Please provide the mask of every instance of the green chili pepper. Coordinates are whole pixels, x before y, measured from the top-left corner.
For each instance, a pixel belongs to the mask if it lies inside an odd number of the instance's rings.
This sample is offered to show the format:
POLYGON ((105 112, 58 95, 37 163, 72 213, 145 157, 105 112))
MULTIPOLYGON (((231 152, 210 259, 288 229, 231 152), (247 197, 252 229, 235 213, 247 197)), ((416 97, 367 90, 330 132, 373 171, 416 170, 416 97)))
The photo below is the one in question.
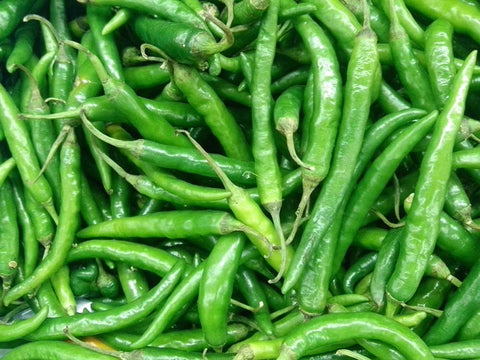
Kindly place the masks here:
POLYGON ((137 16, 134 20, 133 24, 134 30, 138 37, 145 43, 151 44, 165 52, 171 58, 181 63, 189 65, 194 65, 201 68, 205 68, 207 60, 212 56, 229 48, 233 42, 233 37, 230 33, 226 32, 226 36, 217 43, 208 31, 196 27, 187 23, 180 23, 159 19, 155 19, 144 16, 137 16), (165 34, 161 38, 156 35, 160 33, 165 34))
POLYGON ((466 341, 451 342, 447 344, 436 345, 430 347, 433 354, 437 357, 446 357, 450 359, 477 359, 480 355, 480 342, 477 340, 464 340, 466 341))
POLYGON ((416 120, 421 117, 426 115, 426 111, 412 108, 391 113, 377 120, 367 129, 361 151, 357 160, 357 164, 355 170, 355 178, 359 179, 361 175, 374 155, 376 151, 387 138, 391 134, 398 129, 416 120))
MULTIPOLYGON (((367 0, 369 19, 372 28, 378 36, 380 42, 384 43, 388 43, 389 24, 389 20, 388 18, 381 8, 377 7, 371 0, 367 0)), ((361 2, 349 0, 344 0, 342 1, 345 5, 356 17, 360 23, 364 21, 364 14, 363 3, 361 2)))
MULTIPOLYGON (((265 288, 261 288, 261 284, 254 272, 244 268, 239 268, 236 275, 236 281, 240 291, 250 306, 255 309, 253 314, 256 324, 264 334, 270 337, 274 335, 274 329, 270 315, 268 301, 272 299, 266 295, 265 288)), ((269 288, 271 287, 267 286, 265 287, 269 288)))
POLYGON ((433 94, 428 76, 426 71, 415 56, 410 40, 405 30, 401 24, 393 0, 388 1, 390 8, 389 12, 391 20, 390 35, 390 39, 389 44, 392 52, 394 64, 402 83, 405 88, 410 99, 414 107, 431 111, 436 108, 433 94))
POLYGON ((305 128, 302 147, 303 151, 303 161, 309 166, 302 168, 303 195, 299 205, 297 219, 286 243, 292 241, 311 195, 320 182, 326 177, 330 168, 333 150, 341 116, 342 94, 341 77, 339 67, 332 44, 321 28, 308 16, 303 16, 295 19, 295 25, 312 58, 312 91, 315 97, 320 95, 320 100, 313 101, 313 108, 305 128))
POLYGON ((0 17, 2 20, 0 24, 1 33, 0 38, 1 39, 7 38, 16 28, 21 22, 23 17, 30 11, 36 1, 37 0, 28 0, 20 2, 13 0, 9 0, 3 2, 0 8, 0 17))
POLYGON ((463 281, 462 285, 452 296, 445 305, 441 316, 437 319, 424 336, 425 342, 430 345, 444 344, 452 340, 462 325, 475 314, 477 307, 476 302, 476 298, 473 294, 477 293, 478 281, 476 275, 478 271, 479 263, 477 262, 463 281))
MULTIPOLYGON (((334 220, 335 214, 341 206, 344 196, 352 185, 350 180, 354 170, 354 163, 359 153, 368 116, 371 99, 371 89, 378 64, 378 59, 376 55, 376 36, 370 29, 366 28, 356 37, 354 51, 350 60, 345 90, 348 95, 344 104, 344 109, 333 157, 331 169, 316 201, 315 206, 303 232, 300 242, 286 276, 282 289, 284 293, 288 292, 297 282, 301 276, 302 271, 306 263, 334 220), (361 96, 354 94, 361 89, 361 96)), ((324 247, 336 246, 334 240, 324 247)), ((329 267, 328 262, 323 265, 329 267)))
POLYGON ((50 280, 53 288, 58 299, 63 308, 64 308, 67 315, 71 316, 76 313, 76 301, 75 296, 70 285, 70 271, 68 266, 62 266, 58 271, 53 274, 50 280))
POLYGON ((106 35, 102 33, 103 28, 110 14, 110 9, 107 7, 100 7, 88 4, 86 8, 87 21, 94 41, 96 53, 100 58, 110 76, 118 80, 124 80, 121 61, 119 52, 115 42, 114 34, 106 35))
POLYGON ((480 33, 477 32, 478 27, 477 22, 480 9, 466 2, 452 1, 440 1, 442 2, 431 1, 405 0, 405 4, 414 10, 430 18, 442 18, 450 22, 454 27, 455 31, 465 34, 469 36, 476 41, 480 41, 480 33))
POLYGON ((329 295, 327 291, 330 283, 331 272, 330 267, 325 266, 325 262, 330 262, 334 255, 335 247, 333 244, 337 241, 342 223, 340 217, 332 223, 323 238, 323 242, 326 246, 318 246, 311 258, 306 264, 302 276, 299 281, 298 288, 298 293, 299 305, 304 313, 314 315, 323 313, 329 295))
POLYGON ((38 161, 35 155, 35 151, 25 123, 19 120, 18 115, 18 109, 13 100, 4 87, 0 86, 0 105, 1 110, 0 123, 4 132, 9 148, 16 163, 23 181, 26 185, 30 193, 38 202, 42 204, 56 222, 57 214, 53 203, 52 192, 51 188, 43 175, 37 179, 40 169, 38 161))
POLYGON ((138 349, 144 347, 150 343, 172 323, 180 317, 187 309, 197 295, 203 273, 205 263, 201 263, 199 266, 190 271, 186 277, 181 281, 168 298, 165 303, 154 316, 154 317, 146 330, 138 340, 132 344, 132 348, 138 349))
MULTIPOLYGON (((166 332, 160 335, 148 345, 154 347, 175 349, 179 350, 196 351, 202 351, 209 346, 201 329, 188 329, 184 330, 181 330, 166 332)), ((139 337, 136 335, 125 333, 113 332, 111 333, 102 334, 101 339, 111 346, 119 350, 127 351, 131 349, 130 345, 139 337)), ((231 344, 241 340, 247 336, 249 332, 249 327, 240 323, 235 323, 227 325, 227 344, 231 344)))
POLYGON ((385 112, 390 113, 408 109, 412 106, 396 91, 388 84, 383 79, 380 87, 380 91, 378 95, 378 101, 380 105, 385 112))
POLYGON ((0 250, 1 254, 0 259, 0 277, 2 280, 2 286, 4 297, 7 294, 16 276, 19 264, 20 242, 20 235, 17 217, 17 211, 15 201, 12 192, 12 186, 9 181, 4 183, 0 188, 0 201, 2 212, 0 219, 0 243, 1 241, 0 250))
POLYGON ((64 359, 67 357, 77 360, 83 359, 106 360, 112 360, 116 359, 115 357, 104 355, 77 345, 61 341, 37 341, 18 346, 3 357, 6 359, 34 359, 57 360, 64 359))
MULTIPOLYGON (((159 165, 168 169, 175 169, 205 176, 214 177, 215 173, 210 167, 205 159, 196 151, 192 149, 181 148, 177 146, 164 145, 143 139, 129 141, 125 141, 111 138, 100 132, 96 131, 94 127, 89 126, 90 131, 102 140, 127 151, 138 158, 147 162, 153 165, 159 165)), ((249 184, 254 183, 254 171, 252 163, 228 158, 218 154, 213 154, 213 158, 227 175, 232 176, 232 181, 238 181, 249 184)), ((87 126, 88 122, 84 121, 87 126)))
POLYGON ((433 359, 432 353, 423 341, 415 334, 402 325, 382 315, 371 313, 339 313, 335 314, 329 314, 315 318, 301 325, 287 336, 282 347, 279 359, 298 359, 303 355, 323 345, 333 344, 333 343, 356 338, 363 338, 380 340, 395 347, 408 359, 433 359))
POLYGON ((220 238, 210 253, 205 265, 199 288, 198 309, 201 323, 207 343, 214 348, 218 349, 224 346, 227 341, 227 319, 228 307, 233 289, 234 281, 245 239, 243 234, 231 234, 220 238), (216 309, 212 314, 212 308, 216 309))
POLYGON ((25 320, 21 320, 8 324, 0 324, 0 330, 2 342, 6 342, 22 338, 29 334, 33 332, 44 322, 47 317, 48 313, 48 307, 43 307, 39 312, 30 318, 25 320))
MULTIPOLYGON (((429 277, 425 277, 422 281, 421 285, 418 290, 408 303, 406 308, 401 311, 401 314, 406 313, 413 313, 423 309, 435 310, 441 308, 450 292, 452 285, 447 281, 429 277)), ((412 328, 414 332, 421 336, 429 329, 435 318, 433 313, 429 313, 428 317, 419 324, 412 328)))
POLYGON ((372 278, 370 286, 370 292, 372 299, 380 309, 385 303, 385 297, 386 293, 385 291, 386 285, 392 273, 398 252, 399 242, 399 238, 401 235, 401 229, 391 229, 383 241, 381 247, 379 248, 377 260, 374 266, 372 278))
POLYGON ((198 73, 194 68, 176 63, 172 63, 173 73, 172 77, 174 82, 185 96, 187 100, 199 114, 203 116, 206 124, 221 144, 227 156, 232 158, 246 161, 251 160, 250 150, 244 135, 240 127, 236 122, 233 116, 206 81, 202 79, 198 73))
MULTIPOLYGON (((71 38, 66 19, 66 11, 65 2, 59 0, 51 1, 50 12, 51 23, 42 18, 37 15, 30 16, 31 19, 36 19, 43 23, 47 29, 51 32, 50 36, 57 46, 55 60, 52 66, 52 70, 49 74, 49 79, 50 83, 49 88, 49 95, 52 99, 51 108, 52 112, 56 113, 64 110, 66 101, 73 87, 75 74, 76 62, 76 57, 73 50, 63 43, 71 38)), ((65 124, 65 119, 55 122, 58 133, 60 132, 65 124)), ((55 45, 48 45, 53 47, 55 45)))
POLYGON ((303 94, 304 90, 302 86, 292 86, 284 91, 277 99, 274 106, 274 115, 275 129, 285 137, 286 142, 289 154, 296 164, 302 167, 308 166, 298 157, 295 147, 295 138, 294 136, 299 127, 301 107, 303 100, 303 94))
POLYGON ((432 139, 422 161, 421 169, 415 192, 416 196, 406 222, 406 227, 403 233, 400 251, 395 270, 387 286, 387 290, 395 300, 406 301, 414 294, 425 269, 428 256, 432 253, 438 233, 441 209, 443 208, 445 189, 451 170, 451 155, 453 148, 454 139, 457 133, 463 114, 464 101, 467 93, 476 53, 472 53, 461 70, 456 75, 450 97, 444 109, 439 115, 433 131, 432 139), (415 262, 415 270, 410 266, 415 262), (421 227, 416 226, 420 221, 421 227))
POLYGON ((148 111, 138 98, 134 91, 123 82, 108 75, 106 70, 98 57, 77 43, 69 41, 65 41, 65 43, 84 52, 88 57, 92 64, 112 104, 114 104, 121 114, 128 118, 129 122, 133 124, 145 137, 157 140, 163 143, 189 147, 189 142, 183 137, 176 136, 174 128, 161 117, 152 118, 148 111))
POLYGON ((338 267, 341 260, 344 256, 348 247, 351 243, 356 232, 361 226, 361 219, 368 213, 374 201, 384 188, 404 157, 411 151, 414 145, 423 138, 432 127, 437 119, 438 112, 434 111, 408 128, 379 155, 368 169, 359 183, 355 192, 350 199, 345 211, 346 213, 337 245, 335 266, 338 267))
MULTIPOLYGON (((293 252, 291 247, 287 247, 285 243, 281 238, 282 234, 278 234, 281 229, 277 229, 272 221, 266 217, 259 205, 250 197, 246 191, 233 183, 221 168, 217 165, 212 157, 197 143, 190 137, 197 149, 207 161, 221 181, 226 190, 230 191, 231 195, 227 200, 229 207, 238 219, 257 233, 262 235, 261 237, 257 236, 254 233, 246 234, 261 254, 265 257, 267 261, 278 273, 274 280, 278 281, 287 267, 290 261, 293 252), (276 250, 272 247, 278 247, 276 250)), ((259 188, 259 196, 262 191, 259 188)))
POLYGON ((350 266, 345 273, 343 280, 343 286, 345 293, 350 294, 354 294, 354 288, 357 282, 365 276, 369 274, 373 269, 377 260, 378 253, 374 252, 370 252, 363 256, 350 266))
POLYGON ((213 234, 221 235, 236 231, 243 231, 250 234, 254 234, 253 230, 244 224, 235 219, 228 213, 220 211, 204 210, 186 210, 182 211, 166 211, 153 214, 115 219, 107 222, 96 224, 81 230, 76 235, 82 238, 110 237, 121 238, 136 236, 137 237, 157 237, 180 238, 213 234))
POLYGON ((74 239, 75 232, 79 223, 80 193, 80 155, 78 146, 73 129, 71 129, 62 147, 60 172, 61 176, 61 195, 60 214, 58 226, 49 252, 32 274, 21 283, 14 286, 4 298, 4 303, 8 304, 31 291, 47 279, 63 265, 74 239))
POLYGON ((184 270, 184 263, 180 261, 172 267, 161 281, 145 295, 132 302, 104 312, 77 314, 73 316, 49 319, 38 329, 27 336, 30 341, 61 339, 65 338, 64 328, 68 327, 69 333, 75 336, 95 335, 110 331, 117 330, 130 326, 146 316, 163 302, 173 289, 182 275, 184 270))
POLYGON ((307 2, 314 4, 317 9, 313 14, 328 30, 330 30, 335 37, 342 48, 348 52, 352 51, 355 36, 361 31, 362 27, 350 10, 340 1, 336 0, 321 1, 313 0, 307 0, 307 2))
POLYGON ((2 185, 9 175, 12 170, 16 167, 16 164, 15 159, 11 158, 6 159, 8 160, 3 161, 0 165, 0 186, 2 185))
POLYGON ((425 52, 426 64, 432 89, 436 99, 437 104, 441 109, 447 101, 452 83, 456 70, 453 52, 453 26, 447 21, 443 19, 436 19, 427 29, 425 33, 425 52))
MULTIPOLYGON (((51 155, 50 152, 57 136, 53 123, 36 120, 29 122, 30 135, 33 140, 33 145, 39 160, 44 166, 48 165, 45 169, 45 176, 51 187, 57 205, 59 201, 60 178, 59 169, 59 159, 57 155, 51 155)), ((21 111, 32 114, 45 115, 50 113, 49 107, 43 98, 41 92, 41 84, 46 81, 46 75, 51 65, 55 53, 48 53, 40 59, 31 72, 25 68, 20 66, 27 76, 27 80, 23 85, 23 94, 20 107, 21 111)))
POLYGON ((423 47, 425 40, 425 35, 423 30, 411 13, 409 8, 408 8, 403 0, 393 0, 391 3, 387 0, 373 0, 373 2, 383 9, 387 16, 389 16, 391 23, 395 21, 394 16, 390 11, 390 9, 394 11, 401 25, 405 30, 409 38, 414 42, 416 46, 423 47))
POLYGON ((381 358, 387 358, 393 360, 403 360, 406 358, 394 348, 383 343, 379 341, 373 340, 361 339, 357 339, 357 343, 370 353, 376 357, 381 358))
POLYGON ((67 315, 64 309, 60 303, 54 291, 50 281, 45 281, 39 288, 36 293, 36 298, 38 302, 41 307, 48 307, 49 311, 48 312, 48 317, 51 318, 59 317, 67 315))
MULTIPOLYGON (((155 15, 158 17, 175 22, 189 24, 200 29, 208 29, 208 28, 202 18, 197 15, 194 11, 181 1, 170 0, 161 2, 151 1, 127 0, 117 1, 119 0, 82 0, 86 3, 96 7, 115 6, 119 6, 125 9, 129 9, 132 11, 142 13, 149 15, 155 15)), ((105 36, 109 31, 104 30, 101 35, 105 36)))
POLYGON ((36 238, 35 231, 31 217, 26 208, 25 199, 23 192, 23 187, 17 182, 12 182, 12 192, 15 203, 18 220, 20 226, 23 251, 23 272, 25 276, 29 276, 37 265, 39 252, 39 244, 36 238))
POLYGON ((19 27, 15 32, 15 44, 13 48, 6 61, 6 66, 7 70, 11 73, 15 70, 17 65, 22 65, 26 63, 33 54, 33 45, 35 40, 36 32, 36 24, 32 23, 26 23, 19 27))

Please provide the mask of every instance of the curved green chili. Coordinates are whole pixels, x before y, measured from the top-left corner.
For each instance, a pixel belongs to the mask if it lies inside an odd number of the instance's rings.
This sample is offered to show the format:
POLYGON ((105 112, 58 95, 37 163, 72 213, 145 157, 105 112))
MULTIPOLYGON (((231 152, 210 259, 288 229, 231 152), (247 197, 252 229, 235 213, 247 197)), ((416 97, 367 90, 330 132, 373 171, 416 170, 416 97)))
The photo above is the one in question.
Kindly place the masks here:
POLYGON ((69 333, 75 336, 79 336, 94 335, 124 328, 130 326, 148 315, 164 301, 175 287, 183 274, 185 265, 182 261, 178 261, 168 272, 156 286, 143 296, 132 302, 104 312, 77 314, 73 316, 48 319, 34 332, 30 333, 27 337, 30 341, 62 339, 66 337, 64 330, 68 326, 69 333))
POLYGON ((40 311, 28 319, 23 320, 19 320, 15 322, 6 324, 4 323, 0 324, 0 337, 2 340, 2 342, 6 342, 22 338, 38 329, 41 324, 46 320, 48 313, 48 307, 42 307, 40 311))
POLYGON ((250 306, 255 309, 253 316, 258 327, 264 334, 270 337, 274 335, 274 329, 270 315, 268 301, 271 300, 264 290, 269 286, 262 287, 260 282, 256 276, 251 270, 243 268, 239 268, 236 275, 236 280, 239 290, 250 306))
POLYGON ((6 61, 6 65, 7 71, 11 73, 15 70, 17 65, 23 65, 33 54, 33 46, 35 39, 36 33, 37 27, 36 29, 37 24, 33 23, 26 23, 19 27, 15 32, 15 44, 13 48, 6 61))
POLYGON ((447 101, 452 83, 456 70, 453 52, 453 27, 449 22, 444 19, 437 19, 428 27, 425 33, 425 61, 429 76, 432 89, 438 107, 442 108, 447 101))
POLYGON ((441 316, 437 319, 424 336, 425 342, 430 345, 444 344, 452 340, 461 327, 475 314, 478 308, 478 298, 476 294, 480 285, 478 274, 480 267, 480 263, 477 261, 463 281, 462 285, 458 289, 446 303, 441 316))
POLYGON ((355 289, 354 289, 357 282, 372 271, 377 261, 378 253, 376 252, 371 252, 366 254, 360 258, 354 263, 349 267, 345 273, 343 280, 343 286, 345 293, 349 294, 353 294, 355 289))
POLYGON ((212 250, 207 258, 199 288, 198 303, 198 310, 201 324, 207 343, 215 349, 223 347, 227 341, 227 328, 228 306, 232 295, 235 276, 239 263, 241 253, 245 242, 245 238, 243 234, 232 234, 221 237, 212 250), (212 313, 212 308, 215 309, 212 313))
POLYGON ((448 21, 453 25, 456 32, 465 34, 469 36, 477 42, 480 42, 479 22, 480 16, 480 9, 464 1, 441 1, 429 0, 425 1, 417 0, 405 0, 406 5, 426 16, 433 19, 442 18, 448 21))
POLYGON ((123 82, 110 76, 98 57, 88 50, 79 44, 71 41, 65 41, 65 43, 85 53, 88 57, 96 71, 106 94, 111 101, 111 105, 115 106, 120 113, 127 118, 132 125, 145 137, 166 144, 173 144, 184 147, 190 147, 188 140, 183 137, 175 135, 175 129, 163 118, 157 116, 153 118, 142 102, 138 98, 135 92, 127 85, 123 82))
POLYGON ((418 182, 415 191, 416 195, 406 221, 405 230, 403 234, 399 257, 393 274, 387 285, 387 290, 394 299, 401 301, 407 301, 415 292, 425 269, 428 257, 433 251, 439 230, 440 214, 443 207, 446 186, 451 170, 451 158, 455 137, 458 131, 463 115, 464 105, 477 52, 473 52, 468 58, 464 66, 456 75, 449 99, 443 110, 439 115, 433 131, 432 139, 423 158, 418 182))
MULTIPOLYGON (((390 30, 390 39, 389 44, 392 52, 393 62, 402 83, 405 88, 410 99, 414 107, 431 111, 435 109, 436 105, 428 76, 426 71, 420 63, 413 52, 413 49, 408 36, 400 22, 393 4, 392 4, 390 10, 391 25, 390 30)), ((393 0, 389 0, 388 4, 393 3, 393 0)))
POLYGON ((8 292, 14 280, 18 270, 20 249, 20 231, 17 219, 17 211, 15 200, 12 191, 12 185, 8 180, 0 188, 0 207, 2 211, 0 218, 0 277, 2 280, 2 288, 4 296, 8 292))
MULTIPOLYGON (((157 165, 169 169, 173 169, 206 176, 211 177, 215 177, 215 173, 208 164, 207 160, 195 150, 176 146, 165 145, 143 139, 128 141, 119 140, 107 136, 100 132, 90 125, 88 129, 103 141, 122 149, 130 153, 134 156, 152 165, 157 165)), ((233 181, 245 184, 251 184, 255 183, 255 174, 252 163, 228 158, 218 154, 214 154, 211 156, 233 181)), ((112 129, 115 130, 115 125, 111 125, 112 129)), ((109 131, 109 126, 106 130, 109 131)), ((88 125, 86 121, 83 122, 88 125)))
MULTIPOLYGON (((376 36, 370 29, 366 28, 356 37, 354 49, 349 64, 345 89, 346 94, 341 122, 333 156, 332 166, 318 197, 311 215, 308 220, 281 290, 285 293, 295 285, 301 276, 306 263, 334 220, 337 210, 341 207, 344 196, 352 185, 350 181, 354 171, 355 161, 360 151, 370 107, 373 83, 378 63, 376 48, 376 36)), ((336 246, 336 242, 332 242, 327 246, 336 246)), ((332 265, 325 262, 324 267, 329 267, 332 265)))
POLYGON ((251 156, 250 149, 244 134, 231 113, 215 92, 206 81, 202 79, 198 73, 194 68, 176 63, 172 63, 173 73, 172 78, 174 82, 185 96, 187 100, 199 114, 203 116, 205 122, 215 136, 221 144, 227 156, 233 158, 246 161, 251 160, 251 156))
POLYGON ((279 358, 279 360, 289 360, 298 359, 308 352, 325 345, 333 344, 337 342, 359 338, 374 339, 382 341, 396 348, 408 359, 433 359, 433 355, 425 343, 416 334, 412 332, 406 327, 385 316, 373 313, 338 313, 334 314, 329 314, 314 318, 303 324, 286 336, 279 358))
POLYGON ((7 360, 16 360, 20 359, 27 360, 39 359, 52 360, 64 360, 67 356, 72 360, 94 359, 95 360, 113 360, 118 359, 112 356, 104 355, 77 345, 62 341, 37 341, 35 342, 27 343, 17 347, 5 355, 3 358, 7 360))
POLYGON ((107 260, 111 260, 128 264, 144 270, 150 271, 160 276, 164 276, 175 263, 178 259, 164 250, 155 247, 129 241, 115 240, 99 240, 95 239, 82 242, 74 246, 70 252, 66 260, 68 263, 85 259, 98 258, 107 260))
POLYGON ((179 23, 157 18, 155 19, 140 15, 134 18, 133 24, 134 30, 138 37, 145 43, 151 44, 165 52, 170 57, 180 63, 197 66, 201 68, 205 68, 207 60, 212 56, 229 48, 233 42, 233 36, 227 33, 223 39, 217 42, 208 31, 196 27, 187 23, 179 23), (156 36, 162 32, 162 37, 156 36))
POLYGON ((120 55, 113 34, 107 35, 102 34, 103 28, 107 21, 111 13, 109 7, 100 7, 88 4, 86 8, 86 15, 89 26, 94 42, 95 52, 100 58, 110 76, 118 80, 124 80, 120 55))
POLYGON ((342 96, 342 83, 338 61, 332 44, 319 25, 314 22, 311 17, 305 15, 295 19, 295 27, 299 33, 312 59, 311 71, 312 75, 313 95, 321 98, 314 101, 312 111, 305 129, 302 148, 303 152, 302 160, 309 166, 302 169, 303 194, 297 212, 297 220, 287 241, 292 241, 311 195, 314 190, 327 175, 330 169, 332 156, 341 116, 342 96))
MULTIPOLYGON (((179 330, 166 332, 161 334, 150 343, 149 346, 153 347, 192 351, 202 351, 209 346, 205 339, 202 329, 187 329, 183 330, 179 330)), ((137 340, 140 336, 127 333, 114 332, 103 334, 100 338, 108 344, 116 349, 126 351, 131 350, 131 344, 137 340)), ((232 323, 227 326, 227 344, 235 343, 242 340, 248 335, 250 328, 244 324, 238 323, 232 323)))
MULTIPOLYGON (((97 7, 119 6, 124 9, 128 9, 134 13, 143 13, 151 16, 154 15, 163 19, 175 22, 189 24, 200 29, 208 29, 204 20, 200 17, 189 7, 182 1, 176 0, 171 0, 159 2, 152 0, 145 1, 135 0, 82 0, 80 1, 91 5, 97 7)), ((102 31, 102 35, 106 36, 105 31, 102 31)))

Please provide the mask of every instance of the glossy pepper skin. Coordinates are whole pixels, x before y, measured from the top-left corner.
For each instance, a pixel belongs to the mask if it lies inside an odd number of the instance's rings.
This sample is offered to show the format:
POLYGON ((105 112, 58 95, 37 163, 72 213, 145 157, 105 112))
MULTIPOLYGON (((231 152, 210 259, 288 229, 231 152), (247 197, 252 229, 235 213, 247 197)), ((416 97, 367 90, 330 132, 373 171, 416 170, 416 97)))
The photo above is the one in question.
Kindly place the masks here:
POLYGON ((62 266, 67 256, 74 239, 74 235, 79 225, 80 217, 80 151, 73 128, 68 134, 62 147, 60 170, 62 189, 61 187, 62 200, 60 206, 60 215, 57 230, 49 253, 39 266, 34 270, 34 272, 21 283, 12 288, 4 297, 4 303, 8 304, 31 291, 47 279, 62 266))
POLYGON ((363 338, 380 340, 395 347, 408 359, 433 359, 433 355, 429 349, 421 339, 407 328, 384 316, 372 313, 338 313, 324 315, 311 320, 300 326, 286 337, 280 354, 279 359, 297 359, 310 350, 335 341, 341 341, 351 339, 359 336, 363 338))
MULTIPOLYGON (((338 134, 336 148, 333 155, 331 169, 327 177, 303 232, 301 239, 286 275, 282 290, 285 293, 297 283, 307 262, 334 220, 334 215, 342 205, 342 198, 345 194, 349 194, 351 185, 350 180, 353 174, 355 161, 360 150, 363 139, 371 101, 373 83, 378 65, 376 46, 377 40, 375 34, 367 27, 356 37, 354 51, 349 63, 345 90, 348 95, 343 106, 343 113, 338 134)), ((327 244, 320 244, 325 248, 335 248, 337 241, 332 241, 327 244)), ((323 282, 325 286, 330 278, 328 269, 323 282)), ((324 262, 326 268, 330 268, 329 259, 324 262)))
POLYGON ((100 334, 106 332, 121 329, 130 326, 146 316, 165 300, 178 282, 183 274, 184 266, 183 262, 178 262, 159 283, 146 294, 138 299, 132 302, 107 311, 79 314, 73 316, 56 318, 50 319, 34 332, 30 333, 27 337, 30 341, 62 339, 66 337, 64 330, 67 326, 72 335, 77 336, 83 336, 100 334))
POLYGON ((477 221, 480 172, 475 137, 480 128, 476 107, 480 67, 475 65, 475 29, 467 30, 448 18, 454 10, 467 25, 476 23, 466 16, 480 14, 476 0, 440 0, 439 4, 417 4, 416 0, 305 0, 300 3, 289 0, 222 0, 213 4, 202 0, 27 0, 21 3, 0 0, 0 28, 13 27, 0 42, 0 124, 0 272, 3 284, 0 295, 0 346, 13 348, 6 359, 244 360, 259 359, 331 360, 348 356, 398 360, 473 357, 478 355, 478 341, 463 342, 478 336, 478 280, 479 234, 477 221), (31 319, 11 322, 24 308, 36 312, 31 319), (91 311, 78 311, 75 302, 91 302, 91 311), (434 12, 448 3, 451 7, 441 19, 434 12), (24 25, 19 22, 27 3, 30 7, 24 25), (17 11, 4 20, 5 5, 17 11))
POLYGON ((228 308, 232 294, 235 278, 235 274, 239 265, 240 258, 245 242, 244 234, 239 234, 225 235, 216 243, 209 256, 205 266, 199 288, 198 302, 198 309, 201 323, 207 343, 214 348, 221 348, 227 343, 227 328, 228 308), (214 307, 215 313, 211 312, 214 307))
POLYGON ((36 1, 34 0, 30 0, 19 2, 12 0, 2 2, 0 9, 0 15, 1 20, 0 25, 1 32, 0 39, 4 39, 8 37, 15 29, 21 22, 23 17, 29 12, 34 5, 36 1))
POLYGON ((478 24, 480 12, 480 9, 465 2, 453 1, 449 0, 435 1, 405 0, 405 4, 415 10, 430 18, 443 18, 451 23, 457 32, 466 34, 476 41, 480 41, 480 36, 478 24))
POLYGON ((458 131, 463 114, 466 96, 476 57, 476 52, 472 52, 464 66, 456 75, 449 100, 437 119, 431 141, 423 159, 418 182, 415 191, 415 199, 407 218, 405 230, 402 237, 399 257, 393 274, 387 286, 387 290, 393 298, 402 301, 406 301, 412 297, 420 281, 429 257, 433 250, 439 230, 440 216, 444 201, 447 183, 451 173, 451 154, 453 150, 454 139, 458 131), (412 264, 416 264, 413 272, 412 264))

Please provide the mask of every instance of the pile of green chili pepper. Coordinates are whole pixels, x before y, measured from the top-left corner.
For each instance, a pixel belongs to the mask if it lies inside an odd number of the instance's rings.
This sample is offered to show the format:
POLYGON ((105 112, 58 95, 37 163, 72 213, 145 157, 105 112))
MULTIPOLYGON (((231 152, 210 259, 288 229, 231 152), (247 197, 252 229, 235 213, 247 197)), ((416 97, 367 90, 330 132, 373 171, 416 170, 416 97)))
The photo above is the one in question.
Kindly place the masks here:
POLYGON ((480 61, 476 61, 480 40, 480 4, 475 0, 23 0, 1 0, 0 13, 0 357, 7 360, 46 359, 240 360, 353 359, 365 360, 480 359, 480 85, 480 61))

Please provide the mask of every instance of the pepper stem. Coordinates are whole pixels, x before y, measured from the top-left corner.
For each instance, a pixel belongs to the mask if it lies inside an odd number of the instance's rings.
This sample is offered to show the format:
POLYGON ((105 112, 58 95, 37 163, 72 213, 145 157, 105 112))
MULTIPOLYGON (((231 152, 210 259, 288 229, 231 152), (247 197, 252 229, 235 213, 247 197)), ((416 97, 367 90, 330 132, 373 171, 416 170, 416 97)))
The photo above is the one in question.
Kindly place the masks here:
POLYGON ((133 359, 130 353, 120 351, 104 349, 93 345, 83 341, 79 339, 71 333, 67 325, 63 330, 64 335, 73 343, 82 347, 89 350, 102 354, 114 357, 123 360, 129 360, 133 359))
POLYGON ((360 360, 370 360, 372 359, 359 353, 348 349, 338 349, 335 354, 341 356, 346 356, 353 359, 360 360))
POLYGON ((257 308, 255 308, 239 301, 232 298, 230 301, 231 305, 236 306, 243 309, 248 311, 254 313, 261 309, 263 304, 261 305, 257 308))
MULTIPOLYGON (((238 193, 243 190, 236 185, 235 185, 215 162, 211 157, 195 139, 193 139, 188 131, 180 129, 176 131, 179 133, 185 134, 195 147, 202 155, 206 160, 210 166, 222 183, 225 189, 233 194, 238 193)), ((260 240, 266 245, 268 249, 268 253, 264 254, 263 257, 268 259, 271 256, 272 252, 275 248, 269 240, 262 234, 246 225, 242 229, 243 232, 248 235, 251 235, 260 240)), ((282 262, 287 261, 282 259, 282 262)))
POLYGON ((144 43, 140 45, 140 50, 141 56, 145 59, 149 61, 154 61, 158 62, 165 63, 168 61, 173 61, 164 51, 157 47, 151 44, 147 43, 144 43), (157 57, 148 55, 145 50, 151 50, 159 54, 162 57, 157 57))
POLYGON ((391 222, 385 215, 378 211, 374 209, 369 210, 374 213, 384 224, 391 228, 399 228, 405 226, 405 222, 403 221, 402 221, 395 223, 391 222))
POLYGON ((275 203, 275 206, 269 206, 268 210, 272 218, 272 221, 279 238, 280 244, 281 264, 278 272, 276 276, 272 279, 268 280, 269 283, 272 284, 276 283, 281 280, 286 270, 287 266, 287 246, 284 235, 281 225, 280 214, 281 203, 275 203))
POLYGON ((212 55, 219 53, 226 50, 232 46, 234 42, 234 36, 232 31, 222 22, 207 12, 203 12, 204 17, 218 27, 223 31, 224 35, 220 40, 220 41, 208 48, 207 54, 212 55))
POLYGON ((126 141, 113 138, 103 133, 94 126, 87 118, 84 112, 80 112, 80 117, 84 125, 94 136, 110 145, 114 146, 118 148, 125 149, 130 151, 137 156, 139 151, 142 145, 143 140, 138 140, 126 141))
POLYGON ((308 181, 303 181, 303 191, 301 199, 296 212, 296 217, 290 233, 285 243, 288 245, 293 241, 298 230, 302 222, 303 216, 308 204, 312 193, 315 189, 318 184, 313 184, 308 181))
POLYGON ((284 134, 286 141, 287 148, 290 155, 296 164, 301 167, 309 170, 313 170, 313 167, 307 164, 300 159, 296 151, 294 141, 293 133, 291 132, 285 132, 284 134))
POLYGON ((23 19, 24 23, 33 20, 38 21, 42 24, 46 26, 51 33, 55 39, 58 45, 62 42, 57 32, 51 22, 49 21, 45 18, 39 15, 35 14, 28 14, 30 15, 26 15, 23 19))
POLYGON ((41 176, 42 176, 46 169, 50 164, 53 159, 53 158, 66 138, 69 133, 69 131, 74 129, 69 125, 64 125, 66 126, 63 126, 59 134, 53 144, 46 158, 44 163, 37 176, 33 181, 34 184, 41 176))
POLYGON ((110 77, 104 66, 102 62, 98 57, 85 47, 77 42, 69 40, 64 40, 63 42, 64 44, 84 53, 88 58, 92 64, 101 82, 104 84, 110 79, 110 77))

